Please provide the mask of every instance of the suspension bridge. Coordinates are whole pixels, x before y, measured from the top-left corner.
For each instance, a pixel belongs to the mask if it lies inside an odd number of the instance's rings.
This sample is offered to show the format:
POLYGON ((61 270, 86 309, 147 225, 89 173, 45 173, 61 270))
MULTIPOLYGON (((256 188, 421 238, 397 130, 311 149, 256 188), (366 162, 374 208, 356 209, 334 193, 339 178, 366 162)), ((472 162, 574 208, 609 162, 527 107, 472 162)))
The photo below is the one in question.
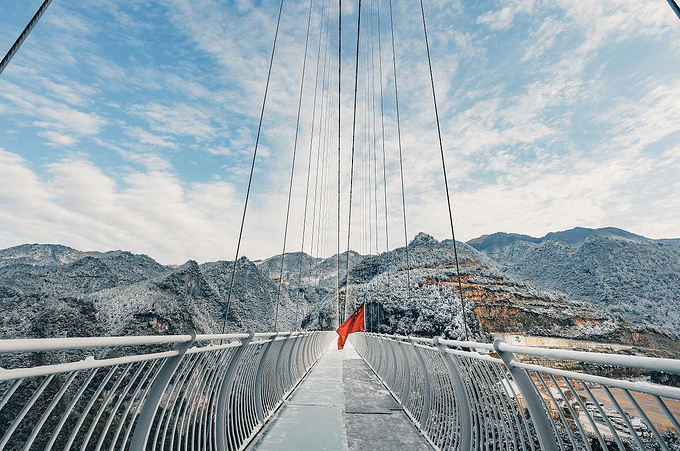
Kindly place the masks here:
MULTIPOLYGON (((345 349, 337 350, 335 331, 277 331, 294 180, 304 93, 306 89, 305 68, 316 41, 315 79, 303 221, 302 251, 307 237, 312 251, 323 255, 333 244, 337 252, 335 290, 336 322, 341 323, 362 300, 352 298, 349 257, 353 228, 359 216, 361 250, 379 253, 379 204, 384 203, 384 248, 389 249, 385 159, 385 73, 391 71, 402 203, 403 232, 406 243, 406 297, 410 292, 408 248, 398 84, 392 4, 381 14, 379 1, 371 0, 367 10, 358 0, 354 62, 352 122, 348 190, 345 280, 341 280, 341 155, 342 1, 334 6, 322 0, 319 5, 310 0, 296 123, 273 332, 227 333, 233 287, 274 62, 279 28, 284 5, 281 0, 264 96, 221 333, 173 335, 0 340, 0 450, 220 450, 428 450, 680 450, 680 387, 646 381, 652 375, 660 382, 678 380, 680 360, 512 345, 500 340, 489 343, 474 341, 466 316, 428 37, 425 6, 419 3, 450 225, 460 307, 455 340, 360 332, 352 334, 345 349), (383 61, 383 28, 387 31, 391 59, 383 61), (311 26, 313 12, 320 17, 316 39, 311 26), (384 201, 379 201, 381 157, 384 201), (326 230, 335 222, 335 237, 326 230), (337 210, 331 200, 337 192, 337 210)), ((0 64, 1 74, 52 1, 45 1, 0 64)), ((667 0, 673 11, 680 17, 676 1, 667 0)))

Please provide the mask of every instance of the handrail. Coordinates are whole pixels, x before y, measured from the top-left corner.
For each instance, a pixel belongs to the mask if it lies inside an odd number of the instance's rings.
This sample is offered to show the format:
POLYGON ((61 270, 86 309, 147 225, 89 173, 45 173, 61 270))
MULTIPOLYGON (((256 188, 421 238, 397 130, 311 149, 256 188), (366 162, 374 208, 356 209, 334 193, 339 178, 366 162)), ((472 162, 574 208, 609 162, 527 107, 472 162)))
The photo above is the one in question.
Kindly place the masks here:
POLYGON ((0 369, 0 451, 8 446, 12 449, 127 449, 136 451, 156 449, 238 450, 246 446, 306 373, 336 334, 332 332, 308 332, 302 331, 223 334, 35 339, 0 340, 0 358, 4 367, 0 369))
MULTIPOLYGON (((0 340, 0 354, 7 353, 34 352, 62 350, 83 349, 118 346, 133 346, 163 344, 173 344, 192 341, 192 334, 183 335, 128 336, 104 337, 82 337, 26 339, 12 339, 0 340)), ((232 334, 198 334, 195 339, 196 342, 224 340, 241 340, 250 336, 245 333, 236 333, 232 334)), ((266 338, 276 335, 276 332, 254 333, 256 338, 266 338)), ((298 332, 278 332, 279 336, 285 336, 294 334, 298 332)))
MULTIPOLYGON (((579 362, 584 362, 632 368, 676 374, 680 375, 680 360, 674 359, 624 355, 540 347, 511 345, 499 340, 498 342, 499 350, 517 355, 527 355, 557 360, 569 360, 579 362)), ((452 348, 458 348, 477 349, 495 352, 494 344, 452 340, 438 338, 437 342, 452 348)), ((386 334, 366 333, 366 335, 380 337, 386 339, 392 339, 396 341, 413 341, 434 347, 434 339, 428 338, 386 334)))
POLYGON ((189 334, 186 335, 150 336, 95 337, 52 338, 30 339, 16 339, 0 340, 0 354, 10 353, 56 351, 61 350, 83 349, 118 346, 134 346, 160 344, 173 344, 190 341, 193 337, 189 334))
POLYGON ((499 346, 500 350, 510 352, 516 354, 529 355, 551 359, 594 363, 656 371, 671 373, 680 375, 680 360, 639 356, 633 356, 569 350, 511 345, 500 341, 499 346))
POLYGON ((402 406, 414 423, 436 448, 446 450, 488 449, 501 450, 530 450, 659 449, 668 451, 680 441, 680 388, 639 380, 641 370, 666 374, 680 374, 680 360, 510 345, 499 340, 491 344, 465 341, 365 333, 350 335, 350 341, 402 406), (585 363, 609 376, 613 370, 629 377, 617 379, 573 370, 576 362, 585 363), (530 358, 523 363, 522 356, 530 358))

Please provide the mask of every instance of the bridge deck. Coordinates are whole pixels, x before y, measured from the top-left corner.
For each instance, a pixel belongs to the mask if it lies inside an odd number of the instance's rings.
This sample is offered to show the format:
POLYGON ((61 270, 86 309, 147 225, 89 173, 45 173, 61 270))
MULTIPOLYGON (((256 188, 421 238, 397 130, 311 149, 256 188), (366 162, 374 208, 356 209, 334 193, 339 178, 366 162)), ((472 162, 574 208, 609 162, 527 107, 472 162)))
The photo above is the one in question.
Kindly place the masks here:
POLYGON ((406 416, 403 410, 349 343, 339 352, 334 344, 325 352, 300 385, 273 418, 260 436, 249 449, 258 451, 279 450, 350 450, 354 451, 407 449, 412 450, 432 450, 430 446, 406 416))

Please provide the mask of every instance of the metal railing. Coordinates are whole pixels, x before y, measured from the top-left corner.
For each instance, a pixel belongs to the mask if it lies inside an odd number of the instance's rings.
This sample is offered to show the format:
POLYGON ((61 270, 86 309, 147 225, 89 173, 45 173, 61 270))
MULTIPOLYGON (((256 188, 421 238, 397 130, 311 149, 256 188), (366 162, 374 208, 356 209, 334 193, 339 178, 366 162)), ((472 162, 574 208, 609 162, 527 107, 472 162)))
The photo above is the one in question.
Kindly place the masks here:
POLYGON ((310 368, 334 336, 334 332, 288 332, 217 335, 196 335, 0 340, 0 356, 4 366, 11 365, 12 369, 0 368, 0 450, 62 449, 97 450, 237 450, 245 447, 310 368))
POLYGON ((401 404, 413 421, 436 448, 448 450, 609 450, 680 450, 680 388, 639 380, 650 372, 669 375, 680 375, 680 361, 676 360, 527 347, 511 346, 499 340, 491 344, 362 333, 350 336, 351 342, 401 404), (586 374, 584 368, 594 372, 622 375, 618 378, 586 374))

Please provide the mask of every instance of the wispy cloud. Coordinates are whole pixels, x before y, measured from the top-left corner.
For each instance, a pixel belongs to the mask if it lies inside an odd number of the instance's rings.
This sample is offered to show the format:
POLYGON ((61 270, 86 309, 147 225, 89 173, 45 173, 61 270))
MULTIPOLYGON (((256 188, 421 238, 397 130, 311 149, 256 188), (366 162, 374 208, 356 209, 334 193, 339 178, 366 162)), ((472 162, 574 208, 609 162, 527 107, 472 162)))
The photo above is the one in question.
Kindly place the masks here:
MULTIPOLYGON (((55 3, 0 80, 0 125, 14 133, 0 135, 2 177, 10 182, 0 187, 0 247, 27 241, 57 241, 83 248, 128 248, 169 262, 196 259, 231 258, 255 140, 279 2, 197 0, 94 2, 55 3)), ((622 2, 614 0, 596 2, 513 0, 506 2, 425 2, 443 135, 459 239, 502 230, 538 234, 574 226, 617 226, 654 237, 677 235, 680 135, 675 120, 680 114, 678 20, 663 1, 622 2)), ((244 246, 247 254, 258 258, 280 251, 292 155, 308 2, 286 2, 259 149, 244 246)), ((421 21, 408 4, 394 3, 409 235, 423 230, 446 239, 448 222, 421 21)), ((401 244, 401 190, 386 3, 381 3, 388 192, 393 246, 401 244)), ((311 38, 293 189, 289 249, 300 245, 310 138, 317 39, 311 38)), ((373 125, 368 110, 368 72, 361 72, 355 198, 354 246, 366 251, 367 217, 376 213, 368 196, 366 157, 372 146, 373 125)), ((313 139, 312 170, 322 150, 328 167, 320 166, 320 185, 311 187, 319 191, 318 215, 311 228, 331 241, 335 239, 335 106, 324 116, 333 126, 313 139)), ((346 232, 352 104, 355 8, 345 8, 342 117, 342 235, 346 232)), ((318 30, 320 5, 317 1, 311 29, 318 30)), ((335 245, 318 246, 331 253, 335 245)))
POLYGON ((0 219, 5 226, 5 239, 16 242, 57 242, 83 249, 105 250, 122 248, 147 253, 165 263, 180 263, 191 257, 202 261, 221 259, 234 244, 224 239, 224 233, 232 233, 237 221, 231 212, 238 204, 234 187, 225 182, 194 183, 186 184, 170 173, 158 171, 125 173, 118 180, 104 173, 91 162, 83 159, 64 159, 48 165, 45 178, 33 171, 27 161, 18 155, 0 149, 0 177, 4 182, 0 188, 0 219))

